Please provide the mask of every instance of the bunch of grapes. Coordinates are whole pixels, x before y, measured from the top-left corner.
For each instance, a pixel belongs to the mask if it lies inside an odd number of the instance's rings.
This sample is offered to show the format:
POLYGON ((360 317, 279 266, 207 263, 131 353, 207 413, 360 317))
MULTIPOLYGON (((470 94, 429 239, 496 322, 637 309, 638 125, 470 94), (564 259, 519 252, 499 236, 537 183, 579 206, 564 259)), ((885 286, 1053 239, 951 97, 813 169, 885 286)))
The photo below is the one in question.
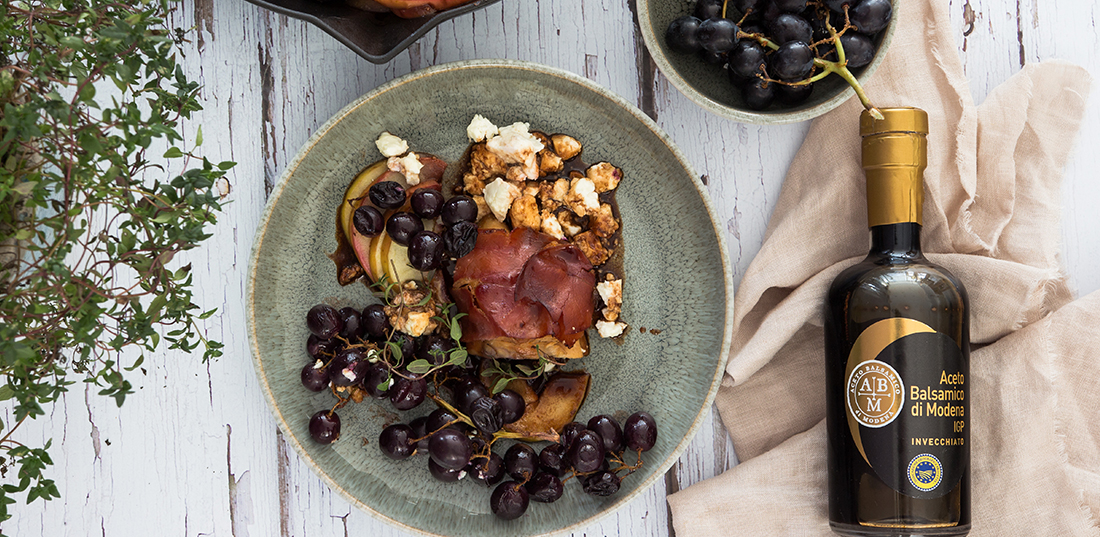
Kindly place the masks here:
POLYGON ((503 428, 523 417, 527 407, 522 395, 507 388, 493 394, 482 380, 477 357, 468 356, 461 343, 461 329, 448 308, 442 308, 443 330, 416 339, 392 328, 382 305, 371 305, 361 311, 322 304, 312 307, 306 317, 310 335, 305 346, 310 360, 301 371, 301 383, 311 391, 331 390, 338 402, 330 409, 318 410, 308 422, 312 439, 326 445, 340 437, 341 422, 337 411, 351 401, 360 402, 368 395, 377 399, 388 399, 395 409, 408 412, 429 399, 437 406, 430 414, 387 426, 380 432, 377 444, 382 453, 397 462, 425 453, 430 474, 442 482, 456 482, 468 476, 485 487, 495 487, 488 500, 493 514, 510 521, 524 514, 530 501, 550 503, 562 497, 566 481, 574 478, 588 495, 608 496, 618 492, 622 479, 642 466, 641 453, 655 446, 657 435, 656 420, 645 411, 631 414, 621 426, 613 416, 597 415, 584 424, 575 421, 540 438, 551 443, 537 452, 529 443, 516 441, 500 456, 498 442, 518 440, 522 437, 503 428))
POLYGON ((835 72, 853 86, 866 108, 873 108, 851 71, 870 63, 875 53, 874 37, 887 27, 892 16, 891 0, 697 0, 693 14, 676 19, 670 23, 665 35, 667 45, 675 52, 698 54, 708 63, 725 66, 730 80, 740 90, 745 105, 754 110, 764 110, 777 100, 787 106, 804 102, 813 92, 813 83, 835 72))

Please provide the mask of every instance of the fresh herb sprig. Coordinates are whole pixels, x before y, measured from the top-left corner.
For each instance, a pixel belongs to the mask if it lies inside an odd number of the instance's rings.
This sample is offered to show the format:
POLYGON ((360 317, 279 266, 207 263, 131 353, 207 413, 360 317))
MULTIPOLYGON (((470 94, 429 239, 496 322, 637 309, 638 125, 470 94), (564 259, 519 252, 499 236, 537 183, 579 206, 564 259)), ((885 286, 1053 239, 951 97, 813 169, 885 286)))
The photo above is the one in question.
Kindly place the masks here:
MULTIPOLYGON (((47 477, 50 441, 40 448, 23 444, 16 433, 21 423, 41 416, 79 377, 121 405, 134 388, 125 377, 165 340, 170 348, 189 352, 202 348, 204 360, 221 355, 221 344, 204 338, 200 321, 214 314, 193 303, 191 266, 173 267, 172 258, 206 240, 230 185, 224 176, 234 163, 212 164, 184 144, 179 122, 200 109, 198 84, 190 79, 177 62, 184 33, 167 25, 172 0, 143 0, 127 3, 103 0, 15 0, 0 3, 0 115, 0 400, 10 401, 15 423, 0 423, 0 521, 11 517, 7 507, 24 493, 27 501, 60 497, 56 483, 47 477), (137 359, 123 364, 123 349, 137 349, 137 359)), ((194 145, 202 144, 200 128, 194 145)))

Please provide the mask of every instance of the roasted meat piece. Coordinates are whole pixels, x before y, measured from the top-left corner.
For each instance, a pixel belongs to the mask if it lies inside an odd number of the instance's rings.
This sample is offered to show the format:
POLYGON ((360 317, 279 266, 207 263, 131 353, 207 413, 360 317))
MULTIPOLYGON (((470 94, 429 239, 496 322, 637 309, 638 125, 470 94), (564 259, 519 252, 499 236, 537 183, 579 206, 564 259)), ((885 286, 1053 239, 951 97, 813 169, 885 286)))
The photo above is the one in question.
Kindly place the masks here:
POLYGON ((516 358, 540 352, 559 358, 576 358, 587 352, 585 330, 591 326, 593 316, 595 280, 591 263, 577 247, 535 230, 520 227, 510 232, 503 230, 481 230, 475 250, 456 262, 452 295, 460 311, 467 314, 462 319, 463 341, 494 354, 511 354, 489 358, 516 358), (551 336, 557 343, 543 338, 551 336))

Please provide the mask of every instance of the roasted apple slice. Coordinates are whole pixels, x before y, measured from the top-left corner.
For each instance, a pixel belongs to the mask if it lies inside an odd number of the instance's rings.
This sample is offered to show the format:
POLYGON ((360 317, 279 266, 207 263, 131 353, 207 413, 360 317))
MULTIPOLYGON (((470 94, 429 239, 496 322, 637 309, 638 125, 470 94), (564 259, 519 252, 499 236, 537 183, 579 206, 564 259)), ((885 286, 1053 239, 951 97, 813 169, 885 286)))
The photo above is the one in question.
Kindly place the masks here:
POLYGON ((573 420, 587 395, 590 382, 590 375, 582 371, 559 372, 551 373, 533 405, 529 402, 522 417, 515 422, 504 426, 505 430, 521 435, 523 440, 530 441, 545 440, 561 431, 564 426, 573 420))
MULTIPOLYGON (((384 272, 378 268, 383 266, 374 249, 383 247, 380 240, 386 233, 373 237, 364 236, 356 231, 352 222, 354 211, 362 205, 371 205, 368 196, 368 191, 373 184, 383 181, 394 181, 406 188, 408 195, 421 188, 433 188, 441 191, 440 181, 446 166, 445 162, 428 154, 416 153, 423 165, 420 174, 420 184, 410 187, 403 173, 388 170, 386 159, 369 166, 355 178, 346 190, 337 214, 337 222, 356 258, 371 282, 377 281, 384 272)), ((401 210, 408 210, 407 206, 401 210)))

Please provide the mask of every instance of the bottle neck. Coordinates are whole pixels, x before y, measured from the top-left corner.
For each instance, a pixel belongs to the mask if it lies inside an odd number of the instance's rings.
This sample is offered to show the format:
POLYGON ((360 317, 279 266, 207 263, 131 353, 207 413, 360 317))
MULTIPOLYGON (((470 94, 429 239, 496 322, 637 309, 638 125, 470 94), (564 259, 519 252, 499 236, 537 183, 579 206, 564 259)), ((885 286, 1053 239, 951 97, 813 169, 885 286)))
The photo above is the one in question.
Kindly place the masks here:
POLYGON ((870 255, 875 257, 909 259, 918 259, 923 257, 921 251, 920 236, 921 224, 914 222, 903 222, 870 227, 871 239, 870 255))

